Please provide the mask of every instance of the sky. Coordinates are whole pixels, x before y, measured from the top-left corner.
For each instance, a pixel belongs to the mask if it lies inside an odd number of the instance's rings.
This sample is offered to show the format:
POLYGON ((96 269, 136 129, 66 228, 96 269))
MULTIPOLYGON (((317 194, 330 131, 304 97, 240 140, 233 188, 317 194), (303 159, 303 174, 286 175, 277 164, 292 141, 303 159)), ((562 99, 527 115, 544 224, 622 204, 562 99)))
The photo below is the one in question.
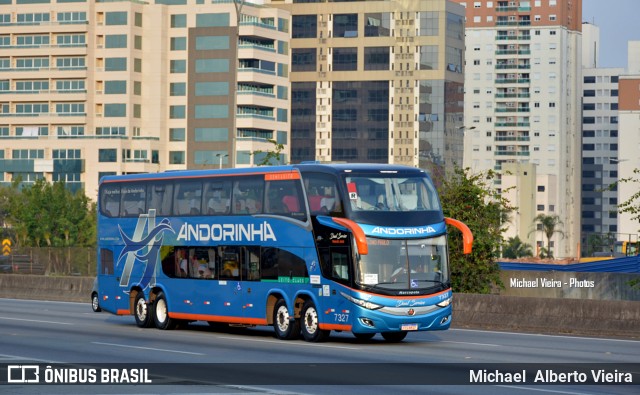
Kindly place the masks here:
POLYGON ((627 68, 627 41, 640 41, 640 24, 638 23, 640 16, 640 0, 582 0, 583 4, 583 12, 582 21, 594 24, 600 28, 600 43, 599 62, 598 67, 616 67, 627 68))

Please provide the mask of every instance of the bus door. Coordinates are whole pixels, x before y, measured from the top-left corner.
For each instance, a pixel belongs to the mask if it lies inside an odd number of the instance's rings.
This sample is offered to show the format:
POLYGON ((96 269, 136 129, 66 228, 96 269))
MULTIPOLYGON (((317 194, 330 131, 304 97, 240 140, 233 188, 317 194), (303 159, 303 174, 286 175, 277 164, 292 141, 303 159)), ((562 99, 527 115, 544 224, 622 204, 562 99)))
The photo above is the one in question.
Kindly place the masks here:
POLYGON ((352 284, 353 270, 351 263, 351 249, 349 244, 342 246, 331 246, 319 248, 321 268, 324 276, 333 281, 328 284, 323 284, 322 291, 322 297, 318 299, 322 305, 319 309, 321 323, 330 325, 329 329, 350 330, 346 326, 350 325, 352 314, 350 303, 340 294, 343 292, 350 293, 349 288, 352 284))
POLYGON ((218 252, 220 261, 219 268, 219 292, 216 292, 219 296, 216 301, 217 306, 216 313, 228 319, 228 322, 241 322, 241 319, 244 315, 244 301, 243 294, 245 291, 242 276, 242 252, 243 247, 233 246, 220 246, 218 252))
POLYGON ((260 267, 261 250, 259 246, 248 246, 240 248, 241 279, 239 292, 242 309, 242 315, 248 323, 259 323, 254 320, 264 320, 266 312, 264 286, 261 284, 260 267))

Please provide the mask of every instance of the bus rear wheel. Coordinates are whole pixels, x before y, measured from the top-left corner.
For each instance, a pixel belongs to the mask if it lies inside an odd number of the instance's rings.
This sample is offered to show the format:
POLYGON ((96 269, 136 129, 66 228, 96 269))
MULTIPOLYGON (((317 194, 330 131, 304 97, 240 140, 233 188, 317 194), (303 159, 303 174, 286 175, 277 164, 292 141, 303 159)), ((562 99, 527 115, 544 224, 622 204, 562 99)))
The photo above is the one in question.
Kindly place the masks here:
POLYGON ((382 332, 381 334, 384 339, 388 342, 397 343, 397 342, 401 342, 407 336, 407 332, 382 332))
POLYGON ((291 317, 285 301, 283 299, 279 299, 275 306, 273 320, 273 324, 277 337, 282 340, 291 340, 296 338, 299 336, 300 330, 299 322, 291 317))
POLYGON ((134 314, 137 326, 141 328, 148 328, 152 326, 154 321, 151 310, 144 296, 144 292, 138 292, 135 299, 134 308, 134 314))
POLYGON ((320 329, 319 324, 319 319, 317 310, 313 302, 309 300, 304 303, 301 313, 301 332, 305 340, 311 342, 321 342, 328 339, 330 331, 320 329))
POLYGON ((154 315, 154 319, 156 328, 163 330, 167 330, 174 329, 177 324, 177 320, 173 319, 169 317, 167 304, 166 297, 162 291, 157 296, 155 302, 154 315))

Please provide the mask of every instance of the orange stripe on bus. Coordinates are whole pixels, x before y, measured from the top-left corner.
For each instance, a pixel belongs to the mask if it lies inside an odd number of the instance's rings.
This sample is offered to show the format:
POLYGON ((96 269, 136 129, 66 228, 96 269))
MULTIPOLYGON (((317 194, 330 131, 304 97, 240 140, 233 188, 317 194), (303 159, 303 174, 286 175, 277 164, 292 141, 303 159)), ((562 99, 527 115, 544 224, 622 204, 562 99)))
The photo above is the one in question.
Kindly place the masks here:
POLYGON ((131 313, 132 312, 128 309, 118 309, 116 312, 117 315, 130 315, 131 313))
POLYGON ((168 314, 170 318, 178 319, 200 321, 210 321, 228 323, 240 324, 263 325, 267 325, 267 320, 264 318, 251 318, 237 317, 225 316, 211 315, 201 314, 183 313, 169 312, 168 314))
POLYGON ((291 171, 289 172, 288 172, 266 173, 264 177, 265 181, 290 180, 295 180, 300 179, 300 174, 296 171, 291 171))
POLYGON ((319 328, 323 330, 332 330, 347 331, 351 331, 352 327, 351 325, 333 324, 325 324, 319 323, 319 328))

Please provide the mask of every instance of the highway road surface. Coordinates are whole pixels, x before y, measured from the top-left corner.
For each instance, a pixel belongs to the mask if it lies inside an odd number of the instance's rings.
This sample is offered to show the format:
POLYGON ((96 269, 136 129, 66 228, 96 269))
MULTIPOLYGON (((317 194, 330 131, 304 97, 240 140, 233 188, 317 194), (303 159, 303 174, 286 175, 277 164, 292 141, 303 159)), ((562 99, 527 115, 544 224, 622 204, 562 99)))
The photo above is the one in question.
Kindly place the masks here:
POLYGON ((410 333, 402 343, 390 344, 378 336, 370 341, 358 341, 349 333, 333 333, 328 342, 317 344, 301 340, 283 341, 275 339, 272 327, 234 328, 218 332, 202 322, 192 323, 181 329, 169 331, 137 328, 133 316, 121 317, 105 313, 93 313, 88 303, 55 302, 0 299, 0 394, 369 394, 624 394, 640 394, 640 341, 602 337, 595 338, 452 329, 448 331, 410 333), (39 382, 19 382, 32 379, 39 382))

